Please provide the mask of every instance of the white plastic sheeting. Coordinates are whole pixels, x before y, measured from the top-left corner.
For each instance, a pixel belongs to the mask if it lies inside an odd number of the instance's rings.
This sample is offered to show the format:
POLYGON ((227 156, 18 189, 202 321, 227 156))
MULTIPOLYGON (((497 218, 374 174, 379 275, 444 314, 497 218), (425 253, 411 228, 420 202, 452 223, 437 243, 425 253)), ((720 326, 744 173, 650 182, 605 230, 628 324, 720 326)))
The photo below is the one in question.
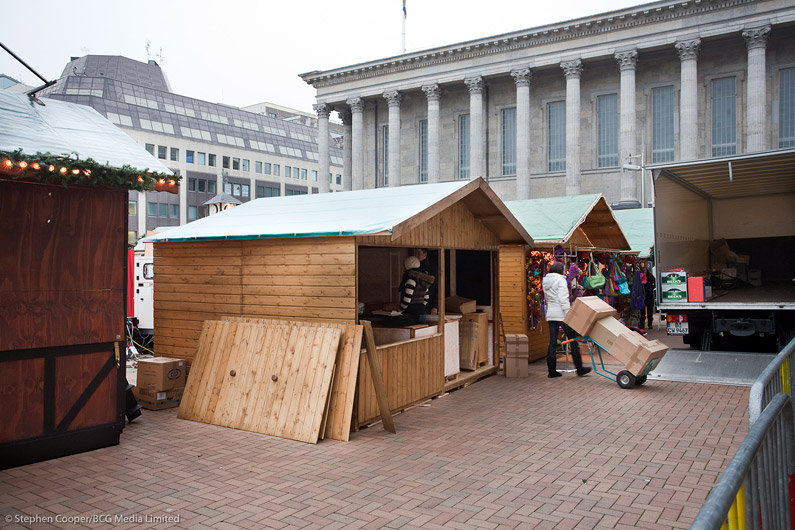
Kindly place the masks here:
POLYGON ((153 236, 145 238, 144 242, 304 237, 372 234, 391 231, 393 227, 416 215, 467 185, 469 181, 438 183, 332 193, 275 197, 258 199, 153 236))
POLYGON ((38 152, 66 156, 72 159, 92 159, 96 162, 118 168, 128 165, 136 169, 172 174, 171 171, 131 138, 91 107, 41 97, 44 106, 39 105, 23 94, 15 94, 0 90, 0 151, 14 151, 21 149, 25 155, 34 155, 38 152))

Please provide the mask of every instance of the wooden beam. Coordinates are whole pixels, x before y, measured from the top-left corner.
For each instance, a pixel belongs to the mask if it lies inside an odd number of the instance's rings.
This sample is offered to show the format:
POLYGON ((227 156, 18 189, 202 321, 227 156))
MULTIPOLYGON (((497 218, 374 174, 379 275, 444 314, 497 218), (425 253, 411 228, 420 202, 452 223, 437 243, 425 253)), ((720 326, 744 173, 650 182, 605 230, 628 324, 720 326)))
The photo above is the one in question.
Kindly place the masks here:
POLYGON ((396 430, 393 422, 389 405, 387 392, 382 377, 382 370, 379 356, 376 347, 371 322, 363 320, 359 322, 364 326, 365 349, 366 353, 377 400, 383 424, 385 430, 396 434, 396 430))

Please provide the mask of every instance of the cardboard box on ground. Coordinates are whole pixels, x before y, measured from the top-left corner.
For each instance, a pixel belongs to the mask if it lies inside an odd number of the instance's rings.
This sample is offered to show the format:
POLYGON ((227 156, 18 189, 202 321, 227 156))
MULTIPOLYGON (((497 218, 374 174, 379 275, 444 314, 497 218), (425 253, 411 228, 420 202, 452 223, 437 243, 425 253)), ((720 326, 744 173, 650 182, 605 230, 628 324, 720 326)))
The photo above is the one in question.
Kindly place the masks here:
POLYGON ((182 359, 176 359, 164 357, 155 357, 151 359, 142 359, 138 361, 137 383, 133 393, 143 408, 150 410, 159 410, 179 406, 186 382, 186 361, 182 359))
POLYGON ((528 343, 528 337, 524 334, 505 334, 506 345, 505 370, 505 376, 508 378, 521 378, 528 377, 529 373, 528 358, 529 360, 528 343))

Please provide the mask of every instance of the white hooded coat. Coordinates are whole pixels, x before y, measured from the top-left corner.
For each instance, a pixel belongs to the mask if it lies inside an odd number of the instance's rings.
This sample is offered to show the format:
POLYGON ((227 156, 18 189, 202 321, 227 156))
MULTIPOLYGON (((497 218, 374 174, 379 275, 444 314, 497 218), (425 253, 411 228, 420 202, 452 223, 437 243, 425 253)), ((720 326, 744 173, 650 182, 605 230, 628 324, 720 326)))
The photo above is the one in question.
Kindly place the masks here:
POLYGON ((569 293, 565 277, 561 274, 549 272, 543 279, 542 285, 546 301, 546 321, 563 321, 566 314, 570 310, 569 293))

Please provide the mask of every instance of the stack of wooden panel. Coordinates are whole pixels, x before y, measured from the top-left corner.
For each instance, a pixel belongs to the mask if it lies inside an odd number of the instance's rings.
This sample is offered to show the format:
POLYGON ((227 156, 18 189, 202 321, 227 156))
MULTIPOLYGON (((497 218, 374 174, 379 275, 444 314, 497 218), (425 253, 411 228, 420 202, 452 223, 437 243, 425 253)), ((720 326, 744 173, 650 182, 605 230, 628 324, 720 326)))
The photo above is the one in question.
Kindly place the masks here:
POLYGON ((178 415, 181 418, 288 438, 313 443, 323 436, 346 441, 349 436, 363 326, 327 323, 238 318, 221 321, 205 321, 178 415))

